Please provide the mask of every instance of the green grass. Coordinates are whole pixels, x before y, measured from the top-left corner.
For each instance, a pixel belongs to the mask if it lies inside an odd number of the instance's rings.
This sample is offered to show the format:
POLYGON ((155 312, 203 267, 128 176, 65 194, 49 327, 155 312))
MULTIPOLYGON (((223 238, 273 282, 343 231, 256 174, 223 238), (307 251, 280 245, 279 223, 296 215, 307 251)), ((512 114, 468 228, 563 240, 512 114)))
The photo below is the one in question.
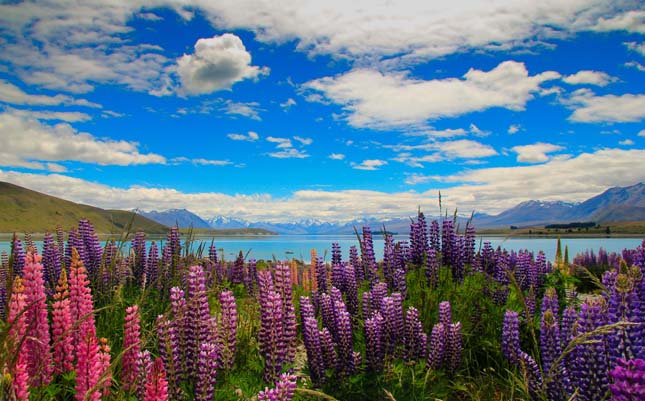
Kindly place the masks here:
POLYGON ((127 229, 132 220, 132 231, 143 230, 149 234, 163 234, 169 231, 167 227, 140 215, 134 215, 134 221, 132 212, 117 210, 108 210, 72 202, 37 192, 12 184, 0 182, 0 233, 21 232, 42 233, 48 231, 53 232, 58 224, 65 230, 77 225, 80 218, 88 218, 93 224, 97 232, 102 234, 115 233, 121 233, 127 229))

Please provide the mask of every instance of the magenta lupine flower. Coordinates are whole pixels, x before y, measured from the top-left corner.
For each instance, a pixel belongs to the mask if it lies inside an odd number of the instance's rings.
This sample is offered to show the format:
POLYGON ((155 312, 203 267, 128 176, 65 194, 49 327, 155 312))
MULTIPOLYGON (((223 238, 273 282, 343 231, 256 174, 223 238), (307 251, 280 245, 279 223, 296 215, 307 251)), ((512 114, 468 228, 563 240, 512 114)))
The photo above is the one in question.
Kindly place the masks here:
POLYGON ((208 342, 200 343, 199 350, 197 367, 197 375, 195 383, 195 401, 212 401, 214 394, 214 389, 216 381, 217 367, 217 362, 218 358, 216 345, 208 342))
POLYGON ((228 370, 232 368, 235 358, 237 334, 237 327, 238 317, 235 300, 232 291, 224 291, 220 293, 219 298, 221 311, 218 324, 219 330, 219 338, 222 348, 220 354, 220 368, 228 370))
POLYGON ((74 352, 73 337, 71 332, 72 322, 67 277, 66 269, 62 269, 58 281, 56 288, 56 292, 53 297, 54 301, 52 305, 52 330, 53 340, 54 374, 62 374, 73 370, 74 352))
POLYGON ((429 344, 429 349, 427 361, 427 365, 430 369, 435 370, 439 369, 442 365, 444 360, 446 348, 446 327, 441 323, 436 323, 433 327, 429 344))
POLYGON ((99 379, 101 383, 100 385, 101 395, 103 398, 107 398, 110 394, 110 391, 112 379, 112 375, 110 369, 111 356, 110 353, 111 349, 106 338, 101 338, 99 341, 100 345, 99 356, 98 355, 100 370, 99 379))
POLYGON ((185 332, 186 340, 188 376, 192 378, 196 377, 198 365, 199 344, 208 341, 209 333, 208 321, 210 317, 210 311, 206 286, 205 272, 201 266, 197 265, 189 267, 188 278, 188 306, 186 314, 185 332))
POLYGON ((383 332, 384 320, 381 314, 377 310, 371 318, 365 320, 364 328, 365 332, 366 358, 367 368, 377 373, 383 370, 385 355, 383 332))
POLYGON ((123 349, 121 377, 121 384, 124 390, 135 389, 138 375, 137 368, 137 358, 141 347, 140 332, 140 319, 139 310, 137 304, 127 308, 125 317, 123 349))
POLYGON ((160 358, 156 358, 148 375, 145 386, 145 396, 144 401, 166 401, 169 399, 168 394, 168 382, 167 382, 163 364, 160 358))
MULTIPOLYGON (((325 363, 323 357, 323 352, 321 348, 320 335, 318 328, 318 322, 313 316, 309 316, 303 319, 303 339, 306 351, 310 376, 315 386, 320 386, 325 380, 325 363)), ((305 314, 301 308, 304 317, 305 314)))
POLYGON ((28 361, 28 351, 24 342, 27 331, 27 319, 25 311, 27 306, 23 283, 22 279, 19 276, 14 279, 11 297, 8 307, 8 322, 9 327, 8 336, 10 348, 15 350, 16 360, 14 365, 9 367, 9 371, 13 378, 13 387, 17 400, 22 401, 28 401, 28 388, 29 384, 28 361))
POLYGON ((294 395, 297 385, 296 380, 296 376, 292 374, 285 374, 287 373, 281 375, 275 385, 275 388, 271 389, 265 388, 265 390, 259 392, 258 397, 258 401, 291 401, 294 395))
POLYGON ((337 368, 338 357, 334 347, 334 345, 330 331, 326 328, 323 328, 319 333, 320 343, 325 369, 337 368))
POLYGON ((150 352, 148 350, 138 351, 136 362, 137 366, 137 378, 133 389, 139 400, 143 400, 145 397, 145 384, 150 373, 152 368, 152 360, 150 352))
POLYGON ((31 386, 47 385, 51 380, 53 365, 52 356, 50 348, 50 337, 47 305, 41 260, 40 256, 28 253, 26 257, 23 275, 25 300, 29 306, 25 314, 28 323, 27 336, 25 344, 29 356, 27 360, 31 386))
POLYGON ((617 365, 610 373, 614 383, 609 386, 612 393, 611 401, 636 401, 645 399, 645 360, 639 359, 626 361, 618 358, 617 365))
POLYGON ((259 335, 260 351, 265 361, 265 372, 264 377, 266 382, 274 382, 277 378, 281 371, 284 359, 284 355, 286 351, 283 347, 283 334, 282 330, 283 310, 281 298, 280 294, 275 291, 270 290, 261 300, 261 327, 259 335))

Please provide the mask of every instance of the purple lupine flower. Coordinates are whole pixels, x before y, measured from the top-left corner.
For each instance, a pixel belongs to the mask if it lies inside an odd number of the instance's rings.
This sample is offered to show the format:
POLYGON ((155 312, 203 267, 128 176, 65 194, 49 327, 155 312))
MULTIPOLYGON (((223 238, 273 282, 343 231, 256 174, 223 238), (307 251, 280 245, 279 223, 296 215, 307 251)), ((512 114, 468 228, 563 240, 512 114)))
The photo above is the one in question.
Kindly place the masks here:
POLYGON ((304 323, 307 318, 315 318, 315 309, 311 301, 310 297, 306 296, 300 296, 300 311, 301 321, 304 325, 304 323))
POLYGON ((573 332, 574 326, 577 320, 577 312, 575 308, 571 307, 567 307, 563 312, 562 317, 560 333, 561 335, 561 348, 564 350, 568 346, 570 341, 573 336, 573 332))
POLYGON ((332 297, 326 293, 322 293, 319 297, 319 304, 320 312, 322 319, 322 326, 328 328, 334 337, 334 340, 337 332, 335 327, 334 312, 334 307, 332 297))
POLYGON ((150 246, 148 254, 146 261, 145 271, 146 281, 151 284, 159 289, 160 283, 158 283, 159 277, 159 256, 157 243, 153 241, 150 246))
POLYGON ((327 328, 323 328, 319 333, 320 343, 325 369, 337 368, 337 362, 338 358, 336 352, 334 348, 334 343, 330 332, 327 328))
POLYGON ((616 367, 610 373, 614 383, 610 385, 612 396, 611 401, 636 401, 645 399, 645 360, 641 359, 637 359, 626 361, 618 358, 616 367))
POLYGON ((454 375, 458 369, 461 363, 462 353, 462 339, 461 322, 458 322, 450 324, 448 331, 446 352, 447 350, 446 361, 447 367, 450 374, 454 375))
POLYGON ((436 253, 440 251, 440 235, 439 224, 437 220, 433 220, 431 223, 429 230, 429 246, 430 248, 435 250, 435 254, 436 253))
POLYGON ((251 259, 249 260, 248 265, 248 271, 247 275, 249 279, 249 283, 247 287, 247 291, 251 294, 255 294, 257 282, 258 282, 257 269, 256 259, 251 259))
POLYGON ((350 263, 353 267, 356 275, 356 282, 359 283, 365 279, 361 261, 358 256, 358 251, 355 245, 351 245, 349 251, 349 257, 350 263))
POLYGON ((332 266, 335 265, 340 265, 340 264, 342 260, 341 249, 339 243, 334 242, 333 244, 332 242, 332 266))
POLYGON ((348 312, 353 316, 357 316, 359 310, 358 305, 358 285, 356 281, 356 277, 354 267, 350 264, 343 263, 344 268, 343 273, 344 282, 345 296, 348 312))
POLYGON ((556 367, 552 367, 561 354, 562 350, 560 343, 561 336, 560 335, 558 321, 551 308, 546 308, 541 317, 540 336, 540 346, 543 371, 547 380, 547 389, 550 399, 565 399, 566 391, 565 383, 569 382, 567 372, 564 368, 561 363, 556 367))
MULTIPOLYGON (((608 389, 606 336, 602 334, 597 334, 590 337, 593 343, 583 343, 576 346, 576 353, 577 359, 572 371, 571 376, 574 385, 579 388, 579 394, 581 399, 586 400, 594 400, 603 398, 608 389)), ((601 299, 591 299, 581 305, 578 320, 578 333, 582 334, 590 332, 606 324, 606 316, 601 299)))
POLYGON ((377 373, 383 370, 385 355, 383 340, 384 319, 380 312, 376 311, 372 317, 365 320, 364 328, 365 332, 366 356, 367 368, 377 373))
POLYGON ((454 234, 454 230, 453 221, 448 219, 444 219, 442 223, 441 248, 442 261, 443 265, 451 264, 452 246, 452 242, 454 234))
POLYGON ((522 368, 525 373, 525 375, 528 379, 529 392, 532 397, 536 399, 536 395, 542 387, 542 376, 538 365, 534 359, 529 355, 523 351, 520 351, 518 358, 518 363, 522 368))
POLYGON ((217 362, 218 358, 216 345, 208 342, 204 342, 199 345, 199 349, 197 367, 197 374, 195 384, 195 401, 209 401, 213 400, 214 394, 214 387, 216 382, 217 366, 217 362))
POLYGON ((556 322, 558 320, 559 312, 559 306, 557 294, 556 290, 553 288, 547 288, 544 295, 542 302, 542 306, 541 311, 543 316, 547 310, 550 310, 555 318, 556 322))
MULTIPOLYGON (((640 302, 638 294, 634 287, 635 285, 634 281, 629 275, 621 273, 616 276, 614 287, 610 294, 607 311, 608 321, 609 324, 621 322, 626 322, 641 323, 643 318, 640 312, 640 302)), ((615 329, 613 333, 608 336, 608 340, 610 361, 610 370, 616 365, 619 358, 627 360, 636 358, 639 353, 639 342, 642 341, 642 328, 638 327, 622 327, 615 329)), ((640 275, 640 269, 636 268, 636 269, 640 275)))
POLYGON ((188 298, 188 306, 186 316, 185 332, 187 353, 188 371, 190 377, 195 377, 197 373, 198 364, 198 356, 200 348, 200 344, 204 343, 208 340, 209 334, 208 322, 210 317, 210 311, 206 286, 205 272, 201 266, 198 265, 189 267, 188 278, 188 290, 187 294, 188 298))
POLYGON ((219 367, 226 370, 230 370, 232 368, 235 358, 237 334, 237 327, 238 317, 235 300, 232 291, 224 291, 219 294, 220 308, 221 308, 220 319, 217 325, 220 331, 219 335, 219 339, 221 343, 220 358, 221 363, 219 367))
POLYGON ((419 226, 418 222, 412 221, 410 224, 410 235, 409 233, 411 248, 411 255, 412 263, 418 265, 422 262, 424 249, 421 243, 421 230, 419 226))
POLYGON ((318 293, 322 294, 328 292, 328 287, 327 266, 323 262, 321 257, 317 257, 315 261, 316 281, 317 281, 318 293))
MULTIPOLYGON (((392 315, 387 318, 391 318, 394 323, 393 326, 396 333, 403 333, 404 329, 403 303, 403 299, 401 293, 395 292, 390 295, 393 306, 392 315)), ((398 335, 397 338, 397 345, 403 345, 403 340, 402 336, 398 335)))
POLYGON ((244 255, 242 251, 240 251, 236 259, 233 264, 231 272, 230 280, 232 284, 242 284, 244 281, 244 255))
POLYGON ((354 371, 355 367, 354 363, 352 331, 350 314, 347 312, 345 304, 341 301, 337 301, 334 305, 335 315, 335 325, 337 332, 337 346, 338 352, 337 371, 340 376, 351 375, 354 371))
POLYGON ((281 295, 282 315, 283 319, 282 324, 281 346, 285 351, 285 356, 283 364, 290 364, 294 361, 296 350, 296 333, 297 327, 295 309, 293 305, 292 285, 290 271, 290 267, 286 264, 278 264, 275 269, 275 289, 281 295))
POLYGON ((409 254, 409 248, 406 241, 398 241, 394 247, 394 268, 396 269, 400 268, 401 269, 406 270, 406 264, 408 260, 409 254))
POLYGON ((405 270, 398 268, 394 273, 394 290, 395 290, 400 293, 406 298, 407 298, 407 291, 406 274, 405 270))
POLYGON ((398 339, 401 333, 397 328, 396 309, 392 297, 384 297, 381 303, 380 311, 384 319, 384 347, 386 355, 394 355, 398 339))
POLYGON ((372 307, 371 296, 371 291, 367 291, 362 293, 362 314, 363 320, 366 320, 372 316, 373 312, 375 312, 372 307))
POLYGON ((436 289, 439 281, 439 263, 436 251, 432 246, 428 251, 426 262, 426 277, 428 286, 433 289, 436 289))
MULTIPOLYGON (((133 252, 134 256, 134 261, 131 267, 135 278, 140 283, 145 275, 146 265, 146 244, 145 233, 142 231, 137 231, 137 232, 131 242, 131 248, 133 252)), ((149 277, 146 277, 146 281, 149 282, 149 277)))
POLYGON ((43 255, 42 259, 44 279, 47 286, 50 292, 54 289, 61 271, 61 264, 57 246, 54 242, 52 234, 48 232, 44 234, 43 243, 43 255))
POLYGON ((519 364, 519 354, 521 350, 520 345, 519 320, 518 313, 511 310, 507 310, 504 316, 502 332, 502 352, 511 364, 519 364))
POLYGON ((209 247, 209 253, 208 257, 211 262, 216 265, 219 262, 218 259, 217 249, 215 245, 211 243, 211 244, 209 247))
POLYGON ((170 230, 167 235, 167 245, 169 249, 171 259, 170 263, 175 265, 181 253, 181 242, 179 228, 176 226, 172 226, 170 230))
MULTIPOLYGON (((321 346, 320 332, 318 330, 318 323, 314 316, 308 316, 303 319, 303 340, 306 350, 310 376, 314 385, 319 386, 325 381, 325 363, 321 346)), ((305 312, 308 308, 303 311, 301 302, 301 313, 304 315, 310 312, 305 312)))
POLYGON ((419 319, 419 313, 417 309, 413 307, 409 307, 407 311, 405 321, 404 338, 405 348, 404 359, 407 361, 411 361, 422 358, 424 357, 427 345, 423 340, 425 335, 422 325, 419 319))
POLYGON ((474 263, 475 251, 475 240, 476 232, 475 227, 470 223, 466 228, 464 240, 464 262, 471 265, 474 263))
POLYGON ((336 288, 345 293, 344 282, 343 265, 340 263, 332 263, 331 280, 331 285, 336 288))
POLYGON ((446 328, 452 323, 451 306, 450 302, 448 301, 444 301, 439 304, 439 322, 443 324, 446 328))
POLYGON ((451 257, 451 263, 453 280, 458 283, 462 283, 464 279, 464 256, 463 247, 464 237, 454 232, 453 235, 451 249, 452 252, 451 257))
POLYGON ((134 391, 137 396, 139 400, 143 400, 145 393, 145 385, 147 378, 152 366, 152 361, 150 353, 147 349, 142 351, 137 352, 136 359, 137 374, 135 383, 134 384, 134 391))
POLYGON ((26 255, 23 249, 22 243, 14 234, 14 238, 12 244, 12 270, 14 276, 22 276, 23 271, 25 264, 25 259, 26 255))
POLYGON ((169 390, 175 399, 183 399, 180 383, 182 376, 185 371, 182 367, 184 353, 183 348, 176 330, 174 321, 167 320, 160 314, 157 319, 157 335, 159 352, 167 374, 169 390))
POLYGON ((387 287, 387 283, 379 282, 374 285, 370 292, 371 292, 370 298, 371 302, 371 310, 380 310, 382 302, 382 299, 388 294, 387 287))
POLYGON ((266 382, 274 382, 277 378, 281 371, 286 351, 283 346, 282 340, 283 332, 282 328, 283 310, 281 296, 279 293, 270 289, 266 295, 261 297, 260 303, 261 321, 261 329, 258 337, 260 344, 260 351, 265 361, 265 369, 264 378, 266 382))
POLYGON ((383 271, 384 277, 389 286, 392 287, 393 285, 393 272, 396 268, 395 263, 394 247, 393 236, 390 234, 384 234, 384 244, 383 267, 383 271))
POLYGON ((446 327, 441 323, 436 323, 433 327, 429 344, 429 350, 428 354, 427 365, 430 369, 435 370, 439 369, 443 363, 446 350, 446 327))
POLYGON ((292 374, 284 373, 279 378, 275 385, 275 388, 271 389, 265 388, 265 390, 259 392, 258 397, 258 401, 291 401, 295 393, 295 390, 297 386, 296 380, 296 376, 292 374))
POLYGON ((378 281, 377 271, 378 265, 377 265, 374 252, 372 235, 370 227, 364 225, 363 230, 363 237, 361 243, 361 257, 363 264, 366 278, 370 281, 370 285, 372 285, 378 281))

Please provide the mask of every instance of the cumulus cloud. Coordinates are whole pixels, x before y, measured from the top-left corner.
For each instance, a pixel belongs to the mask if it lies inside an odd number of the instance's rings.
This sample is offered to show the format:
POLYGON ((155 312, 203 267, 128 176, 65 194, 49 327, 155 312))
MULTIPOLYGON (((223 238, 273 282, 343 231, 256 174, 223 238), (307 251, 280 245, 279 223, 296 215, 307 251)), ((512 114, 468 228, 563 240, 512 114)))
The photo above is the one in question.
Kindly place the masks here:
POLYGON ((283 222, 305 218, 315 218, 324 221, 346 221, 362 217, 386 218, 413 215, 419 205, 425 210, 435 210, 437 202, 437 191, 441 189, 443 204, 449 209, 467 210, 495 214, 530 199, 582 201, 613 186, 623 186, 645 181, 645 170, 633 167, 645 161, 645 149, 603 149, 592 153, 584 153, 569 159, 554 159, 542 164, 514 167, 479 168, 444 177, 420 176, 408 178, 410 185, 414 179, 420 184, 440 180, 442 186, 428 188, 423 191, 385 192, 356 189, 343 191, 301 190, 284 197, 277 198, 267 194, 235 195, 213 192, 186 193, 170 188, 151 188, 134 185, 124 188, 115 187, 58 174, 31 174, 0 170, 0 181, 7 181, 56 196, 105 208, 154 210, 178 208, 187 208, 205 217, 220 215, 233 216, 253 221, 283 222))
POLYGON ((626 146, 631 146, 635 144, 635 142, 633 140, 629 139, 624 139, 626 140, 619 141, 619 145, 626 146))
POLYGON ((251 55, 246 49, 241 39, 233 34, 227 33, 220 36, 199 39, 195 45, 193 54, 185 54, 177 60, 177 72, 180 78, 183 90, 188 94, 195 95, 210 93, 231 88, 236 83, 248 79, 256 79, 260 75, 268 73, 268 69, 251 65, 251 55))
POLYGON ((298 136, 294 136, 293 139, 301 143, 303 146, 307 146, 312 144, 313 143, 313 139, 311 138, 302 137, 298 136))
POLYGON ((514 125, 510 125, 507 131, 508 134, 513 135, 520 131, 521 127, 519 124, 512 124, 514 125))
POLYGON ((547 154, 565 149, 562 146, 546 143, 539 142, 531 145, 515 146, 510 149, 517 154, 517 161, 525 163, 539 163, 548 161, 550 158, 547 154))
POLYGON ((640 137, 645 137, 645 129, 642 130, 636 135, 640 137))
POLYGON ((367 159, 369 160, 364 160, 360 163, 358 163, 352 162, 351 165, 353 169, 372 171, 377 170, 381 167, 388 164, 387 161, 375 159, 367 159))
POLYGON ((636 52, 642 55, 643 56, 645 56, 645 42, 640 43, 636 42, 626 42, 625 45, 629 50, 636 52))
POLYGON ((259 102, 234 102, 230 100, 227 100, 224 105, 221 109, 228 115, 237 115, 260 121, 261 119, 259 113, 261 110, 259 102))
POLYGON ((292 106, 296 105, 298 103, 292 98, 288 98, 287 100, 281 103, 280 102, 280 106, 283 110, 287 111, 290 110, 292 106))
POLYGON ((385 129, 423 124, 428 120, 457 116, 476 111, 481 111, 494 107, 500 107, 512 110, 523 110, 526 104, 540 88, 541 83, 561 77, 557 72, 549 71, 530 76, 523 62, 505 61, 489 71, 470 69, 463 77, 431 80, 422 80, 414 79, 402 73, 385 73, 368 69, 356 69, 336 77, 327 77, 308 82, 304 85, 305 89, 323 93, 329 100, 344 107, 349 114, 348 121, 352 126, 385 129))
POLYGON ((573 93, 569 99, 564 100, 565 105, 574 110, 573 114, 568 119, 577 122, 637 122, 645 118, 645 95, 639 94, 607 95, 596 96, 591 90, 581 89, 573 93))
MULTIPOLYGON (((310 156, 304 149, 296 149, 293 145, 291 138, 274 137, 270 136, 266 138, 267 141, 275 144, 276 151, 267 153, 267 155, 273 158, 286 159, 294 158, 299 159, 307 158, 310 156)), ((309 145, 314 141, 309 138, 305 138, 294 136, 293 139, 297 141, 300 145, 302 147, 309 145)))
POLYGON ((68 122, 82 122, 92 120, 91 116, 85 113, 79 112, 69 112, 57 111, 39 110, 41 111, 19 109, 7 107, 4 111, 16 116, 21 116, 34 118, 40 120, 56 120, 68 122))
POLYGON ((564 82, 572 85, 576 85, 587 84, 599 86, 605 86, 613 82, 617 81, 617 78, 611 76, 603 72, 588 70, 583 70, 574 74, 566 76, 563 79, 564 82))
POLYGON ((640 71, 645 71, 645 65, 635 61, 630 61, 623 64, 627 67, 634 68, 640 71))
POLYGON ((425 163, 434 163, 447 160, 462 159, 478 159, 493 156, 498 154, 496 150, 489 145, 477 141, 469 140, 455 140, 451 141, 433 142, 415 145, 406 145, 402 144, 392 145, 383 145, 383 147, 399 152, 392 160, 406 164, 412 167, 423 168, 425 163), (425 151, 430 153, 419 155, 411 152, 425 151))
POLYGON ((235 140, 238 141, 243 141, 254 142, 258 140, 259 139, 259 135, 255 132, 250 130, 247 134, 243 134, 231 133, 227 135, 229 139, 235 140))
POLYGON ((337 153, 333 153, 329 155, 328 158, 334 160, 342 160, 346 158, 345 154, 337 153))
POLYGON ((0 114, 0 136, 3 140, 0 149, 0 165, 38 169, 46 168, 44 161, 54 162, 59 161, 75 161, 103 165, 162 164, 166 162, 165 157, 152 153, 140 153, 136 142, 106 140, 97 138, 88 133, 78 132, 69 124, 63 123, 51 126, 40 122, 34 118, 23 115, 7 112, 0 114))
POLYGON ((641 10, 633 10, 626 12, 607 18, 601 17, 593 29, 597 31, 608 31, 623 30, 629 32, 645 34, 645 11, 641 10))
POLYGON ((197 166, 225 166, 234 164, 229 160, 222 160, 199 158, 193 158, 193 159, 185 157, 177 157, 170 160, 171 163, 176 164, 187 163, 191 163, 197 166))

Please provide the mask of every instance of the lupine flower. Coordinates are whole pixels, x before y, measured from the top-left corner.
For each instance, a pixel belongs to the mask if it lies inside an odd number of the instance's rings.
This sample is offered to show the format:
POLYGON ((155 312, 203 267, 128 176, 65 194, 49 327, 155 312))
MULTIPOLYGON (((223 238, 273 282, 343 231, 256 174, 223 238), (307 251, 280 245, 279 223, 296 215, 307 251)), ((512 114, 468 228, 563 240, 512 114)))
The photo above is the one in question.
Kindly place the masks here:
POLYGON ((29 306, 25 314, 28 323, 27 336, 25 343, 29 357, 27 361, 28 365, 28 370, 32 386, 36 386, 47 385, 51 379, 53 364, 50 346, 50 338, 47 305, 41 260, 40 256, 29 253, 27 253, 23 276, 25 289, 24 292, 26 301, 29 306))
POLYGON ((338 358, 335 350, 334 345, 330 331, 326 328, 323 328, 319 333, 320 342, 325 369, 337 368, 337 364, 338 358))
POLYGON ((547 391, 551 399, 560 399, 565 398, 569 381, 568 377, 568 373, 561 364, 555 368, 553 365, 560 356, 562 351, 560 340, 560 335, 558 321, 554 314, 552 309, 547 307, 541 316, 540 337, 540 347, 542 359, 542 364, 544 375, 550 379, 547 384, 547 391))
POLYGON ((183 354, 179 339, 174 325, 169 321, 164 319, 163 315, 159 315, 157 319, 157 330, 158 346, 161 359, 168 372, 168 384, 169 390, 175 399, 183 399, 182 392, 180 385, 180 381, 183 373, 182 366, 183 354))
POLYGON ((459 367, 461 363, 462 349, 462 344, 461 323, 457 322, 450 325, 448 333, 447 350, 449 350, 446 360, 448 370, 451 374, 455 374, 459 367))
POLYGON ((220 331, 219 337, 222 348, 220 354, 220 368, 225 369, 231 369, 233 365, 235 357, 237 333, 237 324, 238 318, 235 300, 232 291, 222 291, 219 296, 221 311, 219 318, 218 327, 220 331))
POLYGON ((417 309, 413 307, 409 307, 407 313, 406 312, 404 335, 405 335, 405 351, 404 358, 406 361, 410 361, 423 358, 426 354, 427 338, 423 330, 422 324, 419 319, 419 313, 417 309))
POLYGON ((287 351, 283 348, 282 337, 282 323, 283 317, 282 313, 283 309, 280 294, 270 289, 261 300, 261 327, 259 335, 260 351, 265 361, 265 372, 264 377, 266 382, 272 382, 276 380, 282 369, 282 364, 284 360, 284 353, 287 351))
POLYGON ((365 279, 364 272, 361 261, 359 260, 358 253, 356 246, 352 245, 349 250, 349 260, 354 269, 355 274, 357 283, 361 282, 365 279))
POLYGON ((366 362, 368 368, 375 372, 380 372, 383 368, 385 356, 385 351, 383 341, 383 332, 384 320, 381 314, 378 311, 373 314, 371 318, 366 319, 364 324, 366 349, 366 362))
POLYGON ((23 269, 25 265, 25 253, 22 246, 22 242, 14 235, 14 238, 12 244, 12 257, 13 263, 12 267, 14 276, 22 276, 23 269))
POLYGON ((352 316, 356 316, 359 310, 358 307, 358 286, 356 281, 356 277, 355 273, 354 268, 351 264, 343 264, 344 268, 343 275, 344 281, 345 297, 348 311, 352 316))
POLYGON ((101 390, 101 395, 104 399, 110 395, 110 391, 112 376, 110 370, 110 364, 111 358, 110 351, 111 349, 106 338, 101 338, 99 342, 100 344, 99 357, 98 355, 100 374, 99 379, 101 382, 100 388, 101 390))
POLYGON ((51 233, 47 232, 44 236, 43 241, 43 257, 42 261, 43 265, 43 277, 46 285, 49 290, 53 290, 60 274, 61 268, 60 258, 57 245, 55 244, 51 233))
POLYGON ((156 358, 148 375, 145 386, 145 396, 144 401, 168 401, 168 384, 162 362, 160 358, 156 358))
POLYGON ((73 336, 71 332, 72 322, 66 270, 62 268, 54 296, 54 301, 52 305, 52 323, 53 345, 54 369, 54 374, 61 374, 73 370, 74 354, 73 336))
POLYGON ((172 318, 169 323, 169 331, 168 335, 172 335, 172 350, 176 351, 178 360, 173 364, 174 371, 170 369, 166 359, 164 359, 167 373, 170 380, 170 385, 172 389, 174 385, 173 378, 179 380, 180 377, 186 377, 188 372, 187 349, 187 341, 186 337, 188 328, 187 311, 187 306, 184 291, 177 287, 170 288, 170 301, 172 318))
POLYGON ((137 304, 127 308, 126 312, 124 328, 123 355, 122 360, 121 383, 124 390, 135 389, 138 377, 137 366, 137 358, 140 351, 141 342, 140 337, 140 321, 139 310, 137 304))
POLYGON ((323 327, 328 328, 334 337, 334 340, 337 332, 335 327, 334 312, 334 308, 332 298, 328 294, 322 293, 324 294, 320 294, 319 302, 320 314, 321 314, 323 327))
POLYGON ((328 291, 328 286, 327 267, 323 262, 321 257, 317 257, 315 260, 314 269, 316 276, 317 289, 320 294, 324 293, 328 291))
POLYGON ((150 352, 147 350, 138 352, 136 361, 137 367, 137 377, 134 390, 139 400, 143 400, 145 397, 146 387, 145 389, 145 384, 151 372, 152 366, 152 361, 150 352))
MULTIPOLYGON (((616 277, 614 286, 610 293, 608 301, 607 315, 609 324, 621 322, 628 322, 639 323, 644 319, 639 308, 640 301, 638 294, 634 287, 634 280, 627 274, 620 273, 616 277)), ((642 329, 639 327, 623 327, 615 329, 613 334, 608 336, 609 354, 611 363, 610 367, 616 366, 618 358, 627 360, 636 358, 639 351, 639 344, 642 340, 642 329)), ((637 268, 639 275, 641 270, 637 268)))
POLYGON ((306 351, 310 375, 313 383, 317 386, 321 385, 325 378, 325 365, 320 340, 320 335, 318 329, 318 321, 312 316, 304 317, 307 312, 303 312, 301 302, 301 312, 303 316, 303 338, 306 351))
POLYGON ((195 384, 195 401, 212 401, 214 394, 214 387, 216 382, 217 364, 218 357, 216 345, 208 342, 204 342, 199 344, 199 350, 197 368, 197 374, 195 384))
POLYGON ((145 274, 147 282, 159 288, 161 284, 158 282, 160 265, 158 248, 157 243, 153 241, 150 246, 147 259, 146 258, 145 274))
POLYGON ((135 278, 139 283, 145 276, 146 280, 150 279, 145 274, 147 262, 146 259, 146 244, 145 233, 142 231, 137 231, 137 232, 131 242, 131 248, 134 255, 134 261, 131 267, 135 278))
POLYGON ((438 323, 433 326, 429 346, 429 350, 427 362, 427 366, 431 369, 435 370, 440 368, 444 360, 445 351, 446 347, 446 328, 442 323, 438 323))
POLYGON ((377 280, 377 266, 374 252, 372 235, 370 227, 366 226, 363 229, 363 238, 361 242, 361 257, 363 264, 366 277, 373 285, 377 280))
POLYGON ((502 332, 502 352, 511 364, 517 364, 519 361, 520 344, 519 321, 518 313, 510 310, 507 310, 504 317, 502 332))
POLYGON ((16 395, 17 400, 22 401, 28 401, 28 383, 29 379, 28 366, 28 353, 27 348, 24 342, 27 330, 27 322, 25 310, 27 306, 23 283, 21 277, 16 277, 13 282, 13 287, 10 301, 8 309, 8 320, 9 330, 8 335, 10 347, 15 350, 16 358, 15 364, 9 370, 13 377, 13 389, 16 395))
POLYGON ((618 358, 616 367, 609 373, 614 382, 609 386, 612 393, 611 401, 635 401, 645 399, 645 360, 639 359, 626 361, 618 358))
POLYGON ((393 236, 390 234, 384 234, 384 244, 383 267, 383 273, 386 281, 391 288, 393 285, 393 272, 396 268, 395 264, 394 245, 393 236))
POLYGON ((281 295, 282 313, 283 318, 282 325, 282 346, 285 352, 285 358, 282 364, 290 364, 294 361, 296 350, 296 333, 297 327, 295 309, 293 305, 292 286, 289 271, 289 266, 284 264, 278 264, 275 269, 275 289, 281 295))
POLYGON ((436 251, 432 246, 428 251, 426 262, 426 273, 427 283, 430 288, 434 289, 437 287, 439 279, 439 263, 436 251))
POLYGON ((341 301, 336 301, 334 305, 335 315, 335 325, 337 332, 338 363, 337 368, 338 373, 342 376, 351 374, 355 370, 353 351, 352 329, 351 324, 351 318, 346 309, 345 304, 341 301))
MULTIPOLYGON (((576 355, 578 359, 571 373, 572 380, 579 389, 579 395, 584 400, 590 400, 601 399, 608 390, 607 363, 606 355, 605 336, 601 334, 597 334, 589 338, 596 342, 579 344, 576 348, 576 355)), ((578 319, 578 330, 579 334, 590 332, 601 326, 606 324, 606 315, 603 309, 602 303, 597 300, 591 300, 582 304, 578 319)))
POLYGON ((291 401, 294 395, 297 386, 296 381, 296 376, 292 374, 285 374, 287 373, 281 375, 276 383, 275 388, 271 389, 266 388, 258 394, 258 401, 291 401))
POLYGON ((242 284, 244 276, 244 256, 241 250, 233 264, 232 270, 231 271, 231 275, 230 279, 232 284, 242 284))
POLYGON ((210 317, 210 312, 206 287, 206 282, 205 273, 202 267, 197 265, 189 267, 188 278, 188 307, 186 315, 186 320, 185 329, 188 369, 189 367, 188 376, 194 378, 197 373, 198 365, 199 345, 204 342, 208 341, 209 334, 208 321, 210 317))

